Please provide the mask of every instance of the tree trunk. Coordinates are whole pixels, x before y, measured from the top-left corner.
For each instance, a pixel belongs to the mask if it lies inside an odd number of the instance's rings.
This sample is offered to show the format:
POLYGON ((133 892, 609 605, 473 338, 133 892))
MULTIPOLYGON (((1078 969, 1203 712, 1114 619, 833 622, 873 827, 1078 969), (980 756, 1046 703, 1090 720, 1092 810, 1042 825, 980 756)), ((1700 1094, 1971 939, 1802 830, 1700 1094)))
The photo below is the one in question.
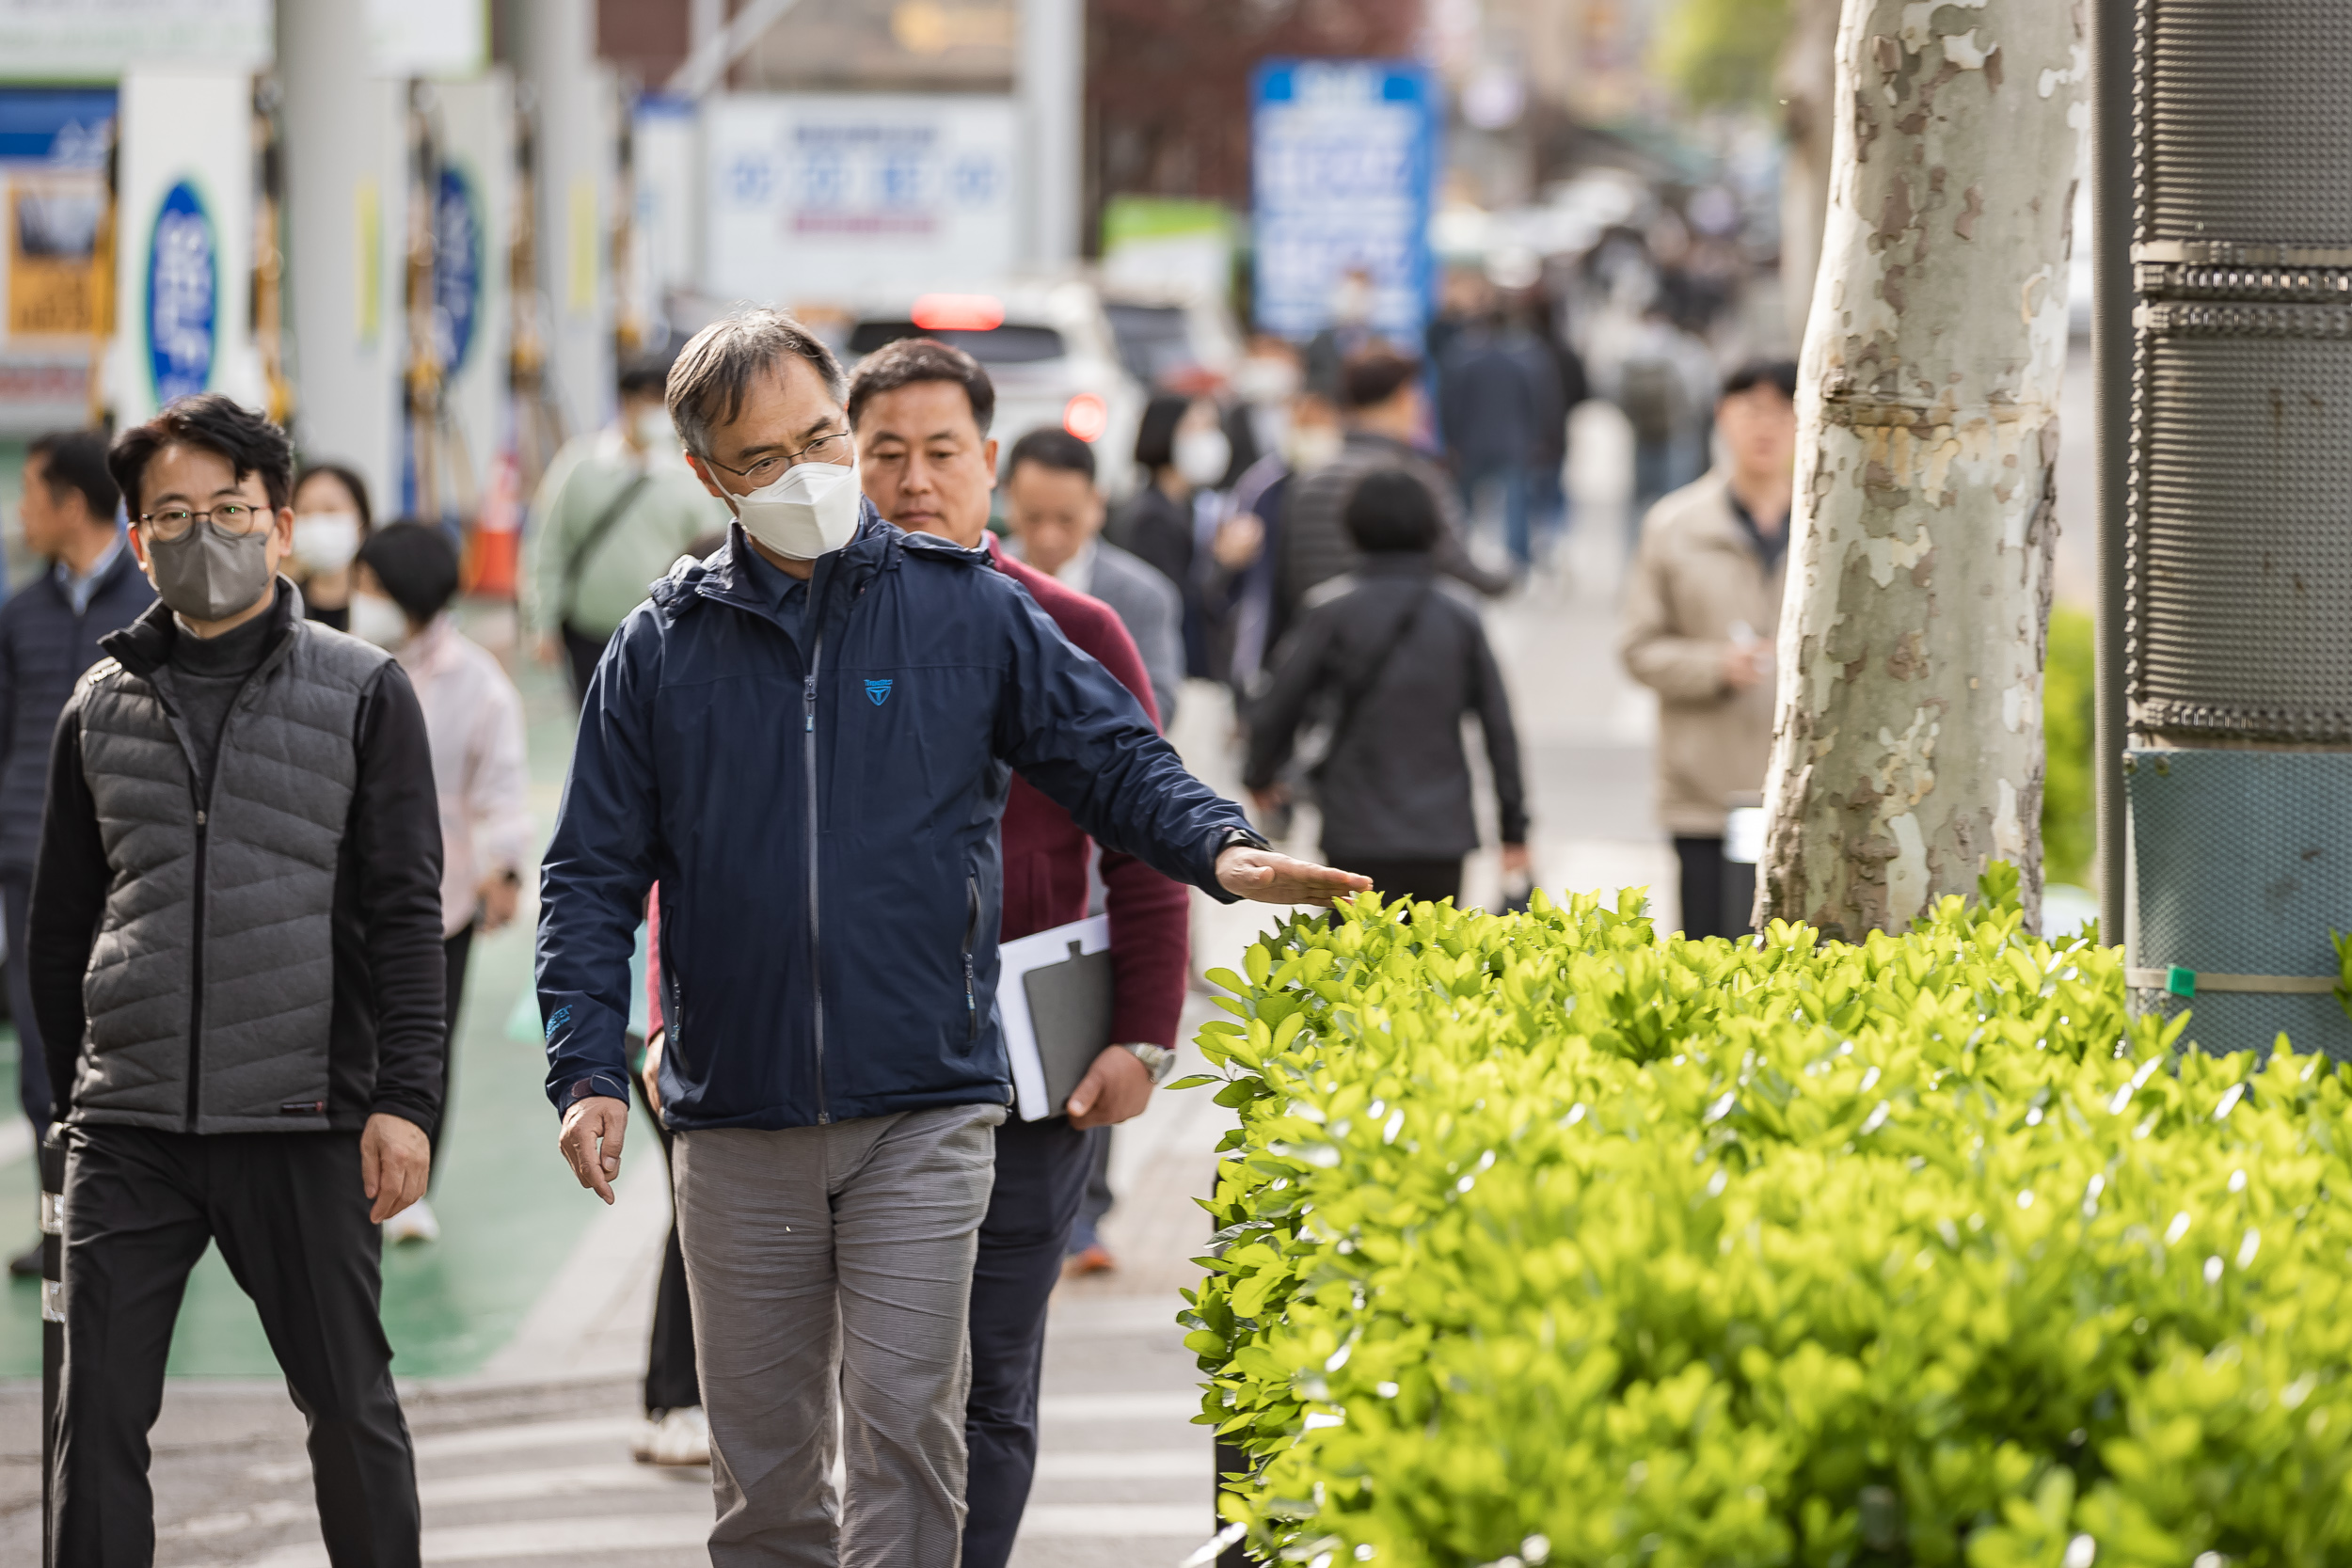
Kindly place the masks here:
POLYGON ((1836 160, 1823 257, 1804 349, 1790 580, 1779 647, 1779 705, 1757 915, 1804 921, 1834 936, 1899 928, 1946 893, 1968 893, 1990 859, 2020 867, 2030 916, 2038 918, 2041 879, 2038 825, 2043 768, 2041 690, 2055 530, 2052 498, 2058 400, 2068 339, 2065 290, 2073 188, 2086 158, 2088 60, 2080 0, 1848 0, 1836 44, 1836 160))
POLYGON ((1818 275, 1833 166, 1836 46, 1840 0, 1792 0, 1788 33, 1775 66, 1773 86, 1782 105, 1785 144, 1781 202, 1780 282, 1790 343, 1803 343, 1818 275))

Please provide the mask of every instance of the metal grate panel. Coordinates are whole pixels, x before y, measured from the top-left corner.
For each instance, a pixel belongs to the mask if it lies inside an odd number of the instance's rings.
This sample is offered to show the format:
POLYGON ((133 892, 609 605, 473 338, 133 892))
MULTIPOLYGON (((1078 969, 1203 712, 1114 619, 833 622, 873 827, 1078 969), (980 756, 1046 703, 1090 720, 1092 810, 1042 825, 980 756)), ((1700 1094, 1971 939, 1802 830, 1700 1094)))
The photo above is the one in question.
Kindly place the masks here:
POLYGON ((2163 305, 2145 308, 2138 406, 2139 479, 2130 598, 2135 724, 2143 731, 2314 742, 2352 741, 2352 309, 2315 306, 2223 307, 2163 305), (2344 336, 2243 336, 2249 317, 2343 318, 2344 336))
MULTIPOLYGON (((2352 931, 2352 851, 2343 829, 2352 818, 2352 754, 2140 749, 2127 753, 2125 775, 2137 879, 2133 965, 2259 975, 2328 976, 2337 970, 2330 931, 2352 931)), ((2142 1006, 2193 1010, 2190 1037, 2213 1051, 2266 1049, 2282 1029, 2296 1045, 2352 1061, 2352 1025, 2330 994, 2204 993, 2189 1002, 2145 990, 2137 996, 2142 1006)))
POLYGON ((2143 237, 2329 246, 2352 244, 2352 32, 2339 0, 2144 0, 2138 39, 2143 237))

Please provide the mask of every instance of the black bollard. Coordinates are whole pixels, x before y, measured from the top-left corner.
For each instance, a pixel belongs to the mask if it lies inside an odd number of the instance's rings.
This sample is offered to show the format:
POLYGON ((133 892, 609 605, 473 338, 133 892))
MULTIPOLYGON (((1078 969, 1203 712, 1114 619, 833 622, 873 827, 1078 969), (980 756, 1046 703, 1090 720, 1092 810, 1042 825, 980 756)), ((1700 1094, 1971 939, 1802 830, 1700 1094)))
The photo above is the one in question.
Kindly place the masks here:
POLYGON ((40 1226, 42 1240, 42 1470, 41 1477, 43 1563, 55 1566, 54 1518, 52 1494, 59 1398, 64 1352, 64 1323, 62 1279, 63 1197, 66 1160, 62 1127, 53 1126, 39 1150, 41 1181, 40 1226))

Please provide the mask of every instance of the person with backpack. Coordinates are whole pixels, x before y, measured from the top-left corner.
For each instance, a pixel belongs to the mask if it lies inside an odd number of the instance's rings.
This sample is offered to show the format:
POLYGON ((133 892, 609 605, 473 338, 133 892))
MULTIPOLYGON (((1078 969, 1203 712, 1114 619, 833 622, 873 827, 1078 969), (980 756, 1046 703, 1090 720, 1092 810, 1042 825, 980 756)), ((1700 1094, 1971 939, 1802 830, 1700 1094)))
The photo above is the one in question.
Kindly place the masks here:
POLYGON ((1279 808, 1278 779, 1311 715, 1328 716, 1327 745, 1312 774, 1322 813, 1325 858, 1369 876, 1383 896, 1432 901, 1459 896, 1464 857, 1479 843, 1460 723, 1466 713, 1479 719, 1497 794, 1505 881, 1529 874, 1528 824, 1518 742, 1507 694, 1473 601, 1441 578, 1436 548, 1444 535, 1436 498, 1416 474, 1391 468, 1364 475, 1348 500, 1343 518, 1360 563, 1310 595, 1301 618, 1275 654, 1269 684, 1250 710, 1244 782, 1262 815, 1279 808))
POLYGON ((667 366, 652 359, 625 365, 618 377, 619 411, 611 426, 567 442, 550 464, 538 488, 521 568, 518 605, 527 642, 543 663, 565 662, 575 701, 584 702, 590 676, 612 632, 691 543, 724 529, 727 512, 706 493, 683 462, 663 402, 667 366))

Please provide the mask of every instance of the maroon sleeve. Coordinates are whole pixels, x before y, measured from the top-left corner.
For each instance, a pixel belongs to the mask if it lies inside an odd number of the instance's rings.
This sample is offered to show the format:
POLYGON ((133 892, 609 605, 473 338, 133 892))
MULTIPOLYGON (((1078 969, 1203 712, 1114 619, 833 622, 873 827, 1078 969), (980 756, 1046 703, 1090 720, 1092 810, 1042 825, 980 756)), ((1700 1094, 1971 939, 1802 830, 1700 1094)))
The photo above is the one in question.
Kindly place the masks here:
MULTIPOLYGON (((1189 968, 1189 891, 1131 856, 1104 851, 1102 862, 1114 974, 1114 1042, 1175 1045, 1189 968)), ((998 568, 1021 582, 1075 646, 1091 656, 1136 696, 1156 727, 1161 722, 1145 666, 1131 634, 1109 608, 998 552, 998 568)), ((1009 832, 1004 847, 1009 861, 1016 848, 1009 832)))
POLYGON ((647 942, 646 982, 647 991, 647 1014, 646 1036, 648 1040, 664 1030, 664 1018, 661 999, 659 917, 659 883, 649 889, 646 907, 647 942))

